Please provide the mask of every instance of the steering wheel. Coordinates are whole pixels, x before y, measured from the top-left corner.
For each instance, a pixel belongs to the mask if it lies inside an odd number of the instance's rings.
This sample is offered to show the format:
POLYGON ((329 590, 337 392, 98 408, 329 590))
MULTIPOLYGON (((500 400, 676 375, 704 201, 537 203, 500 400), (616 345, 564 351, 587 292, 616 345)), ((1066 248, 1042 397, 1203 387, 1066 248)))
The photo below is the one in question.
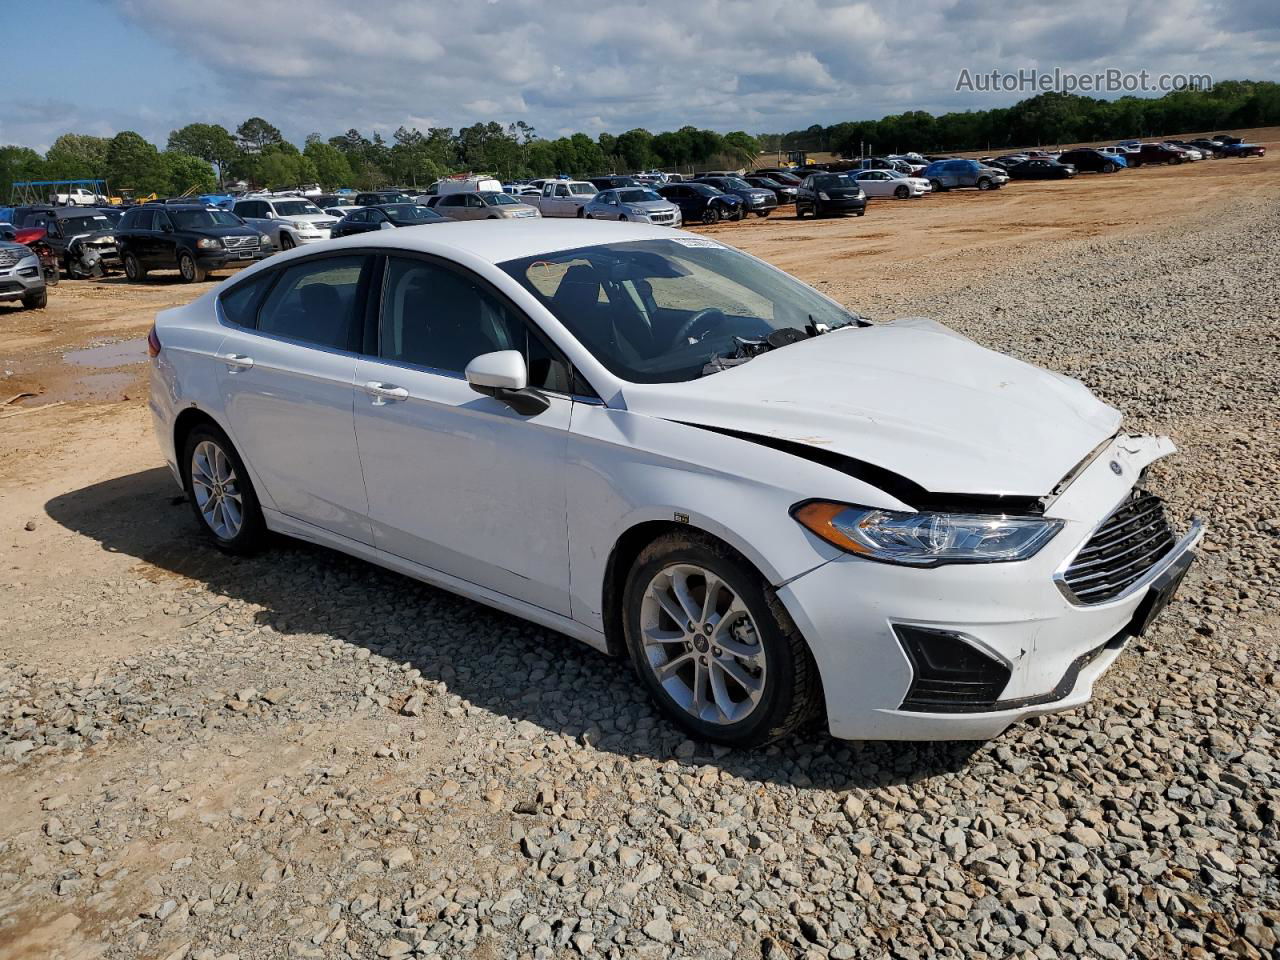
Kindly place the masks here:
POLYGON ((686 343, 692 332, 701 322, 711 319, 706 328, 696 339, 700 341, 727 322, 727 317, 720 308, 710 307, 696 312, 685 321, 671 339, 673 344, 679 344, 686 343))

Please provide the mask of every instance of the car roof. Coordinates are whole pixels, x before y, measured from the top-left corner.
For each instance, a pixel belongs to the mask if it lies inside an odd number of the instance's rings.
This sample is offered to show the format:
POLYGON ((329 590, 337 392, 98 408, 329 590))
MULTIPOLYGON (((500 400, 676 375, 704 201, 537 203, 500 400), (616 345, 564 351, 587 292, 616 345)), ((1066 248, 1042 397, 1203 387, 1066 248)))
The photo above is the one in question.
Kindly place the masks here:
POLYGON ((46 210, 40 212, 52 212, 57 219, 81 218, 80 217, 96 215, 101 216, 101 210, 95 207, 75 206, 77 207, 60 207, 54 208, 50 211, 46 210))
POLYGON ((325 246, 330 249, 340 246, 380 247, 384 246, 446 256, 454 252, 493 264, 521 258, 599 244, 696 236, 689 233, 661 226, 568 218, 548 218, 504 221, 465 221, 431 225, 431 231, 410 227, 401 230, 367 233, 328 242, 325 246))

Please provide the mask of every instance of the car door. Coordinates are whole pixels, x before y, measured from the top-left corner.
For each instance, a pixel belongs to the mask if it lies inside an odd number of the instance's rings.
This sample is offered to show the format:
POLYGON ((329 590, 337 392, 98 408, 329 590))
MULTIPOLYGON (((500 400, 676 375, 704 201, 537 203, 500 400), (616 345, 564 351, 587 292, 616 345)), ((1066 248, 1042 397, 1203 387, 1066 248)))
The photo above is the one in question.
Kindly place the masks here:
POLYGON ((476 277, 445 262, 407 255, 388 257, 381 304, 378 353, 357 362, 355 424, 376 547, 385 552, 565 616, 570 614, 565 460, 571 412, 568 369, 518 311, 476 277), (468 362, 482 353, 517 349, 526 355, 531 385, 546 387, 550 407, 535 416, 521 415, 496 398, 473 391, 462 374, 468 362))
POLYGON ((133 211, 130 218, 131 222, 126 241, 128 247, 144 268, 154 263, 156 243, 153 210, 143 208, 133 211))
POLYGON ((230 324, 218 354, 218 378, 223 407, 231 438, 278 511, 289 517, 362 543, 372 543, 367 502, 356 446, 353 413, 356 354, 363 341, 364 314, 376 257, 362 253, 337 252, 301 259, 261 274, 258 304, 243 326, 230 324))

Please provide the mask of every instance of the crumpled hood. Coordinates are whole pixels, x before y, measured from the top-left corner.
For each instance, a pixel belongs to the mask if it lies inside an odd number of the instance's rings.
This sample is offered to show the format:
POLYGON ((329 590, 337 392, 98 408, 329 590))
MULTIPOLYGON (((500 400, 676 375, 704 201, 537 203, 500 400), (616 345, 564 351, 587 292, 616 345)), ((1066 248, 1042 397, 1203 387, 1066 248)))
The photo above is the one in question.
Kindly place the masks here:
POLYGON ((627 408, 638 414, 795 442, 841 454, 895 472, 933 493, 1028 496, 1047 496, 1067 473, 1120 427, 1121 413, 1098 400, 1082 383, 984 348, 932 320, 912 318, 889 324, 837 331, 766 353, 739 366, 683 383, 628 386, 623 392, 627 408))

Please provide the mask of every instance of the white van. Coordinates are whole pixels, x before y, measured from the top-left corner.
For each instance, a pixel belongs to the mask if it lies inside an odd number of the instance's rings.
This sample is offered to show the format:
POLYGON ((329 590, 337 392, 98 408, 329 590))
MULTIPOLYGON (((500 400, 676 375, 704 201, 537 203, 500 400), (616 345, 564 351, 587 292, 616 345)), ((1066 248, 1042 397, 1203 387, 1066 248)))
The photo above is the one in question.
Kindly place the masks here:
POLYGON ((476 177, 464 179, 446 179, 438 181, 434 186, 437 194, 442 195, 454 193, 475 192, 502 192, 502 184, 498 180, 487 177, 476 177))

